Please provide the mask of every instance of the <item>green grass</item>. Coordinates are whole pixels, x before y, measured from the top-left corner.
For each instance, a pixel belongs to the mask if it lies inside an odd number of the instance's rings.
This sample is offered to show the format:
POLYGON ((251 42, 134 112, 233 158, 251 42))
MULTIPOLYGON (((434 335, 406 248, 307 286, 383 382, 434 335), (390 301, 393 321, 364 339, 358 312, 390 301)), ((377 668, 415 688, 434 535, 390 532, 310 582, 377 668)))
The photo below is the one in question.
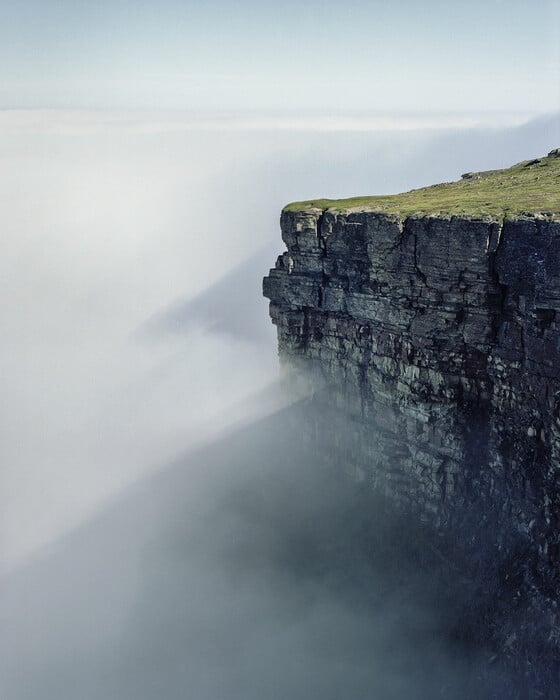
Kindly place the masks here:
POLYGON ((508 169, 469 174, 458 181, 440 184, 395 195, 379 196, 364 196, 338 200, 322 199, 291 203, 285 207, 285 211, 299 211, 314 207, 335 212, 370 211, 399 214, 404 217, 412 215, 425 216, 430 215, 504 218, 515 218, 528 214, 539 214, 560 220, 560 148, 545 157, 520 163, 508 169))

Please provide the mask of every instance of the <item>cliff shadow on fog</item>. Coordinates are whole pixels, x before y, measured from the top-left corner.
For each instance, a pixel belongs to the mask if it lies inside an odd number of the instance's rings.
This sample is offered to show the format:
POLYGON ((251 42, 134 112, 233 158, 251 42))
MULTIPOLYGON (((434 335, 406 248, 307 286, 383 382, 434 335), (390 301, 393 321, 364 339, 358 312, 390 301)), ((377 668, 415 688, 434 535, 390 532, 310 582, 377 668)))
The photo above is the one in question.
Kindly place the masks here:
POLYGON ((319 406, 309 399, 231 435, 173 465, 159 475, 138 484, 97 519, 59 542, 43 560, 13 574, 2 581, 0 689, 5 700, 58 700, 65 698, 121 700, 192 697, 198 700, 255 700, 265 698, 417 698, 530 697, 515 673, 491 662, 495 653, 491 644, 473 644, 475 630, 468 628, 468 611, 479 604, 481 591, 449 565, 426 528, 391 511, 391 505, 322 462, 307 431, 319 406))

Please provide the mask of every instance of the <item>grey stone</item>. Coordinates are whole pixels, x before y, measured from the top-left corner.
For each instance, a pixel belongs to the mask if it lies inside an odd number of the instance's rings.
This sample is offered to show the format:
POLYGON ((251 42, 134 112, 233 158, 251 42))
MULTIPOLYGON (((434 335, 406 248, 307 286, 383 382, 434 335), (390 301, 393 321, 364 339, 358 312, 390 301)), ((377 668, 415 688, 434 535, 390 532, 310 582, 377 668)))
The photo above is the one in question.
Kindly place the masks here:
POLYGON ((282 236, 294 269, 278 265, 264 280, 264 293, 270 300, 270 314, 277 328, 281 361, 308 375, 330 407, 329 422, 318 429, 325 453, 348 464, 349 473, 360 475, 401 507, 414 511, 437 528, 459 527, 471 511, 491 531, 498 550, 512 531, 525 533, 534 555, 529 584, 535 599, 551 600, 549 582, 560 578, 560 223, 538 215, 500 222, 484 219, 452 217, 401 217, 374 212, 336 213, 311 209, 282 213, 282 236))

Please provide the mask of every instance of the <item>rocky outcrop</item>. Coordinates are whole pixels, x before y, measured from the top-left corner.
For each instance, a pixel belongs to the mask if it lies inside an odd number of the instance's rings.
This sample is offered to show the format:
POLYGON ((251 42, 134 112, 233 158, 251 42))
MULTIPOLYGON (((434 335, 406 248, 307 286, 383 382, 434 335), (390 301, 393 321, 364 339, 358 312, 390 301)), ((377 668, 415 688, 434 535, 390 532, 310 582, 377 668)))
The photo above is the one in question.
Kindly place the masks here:
POLYGON ((301 376, 309 377, 330 415, 319 429, 319 445, 397 504, 440 529, 464 534, 477 549, 484 539, 494 553, 523 549, 519 583, 549 601, 549 621, 553 620, 559 581, 560 504, 560 222, 550 214, 528 214, 502 219, 488 216, 414 215, 350 209, 341 211, 304 205, 281 213, 282 236, 287 248, 264 281, 264 295, 270 299, 270 313, 278 332, 280 358, 301 376))

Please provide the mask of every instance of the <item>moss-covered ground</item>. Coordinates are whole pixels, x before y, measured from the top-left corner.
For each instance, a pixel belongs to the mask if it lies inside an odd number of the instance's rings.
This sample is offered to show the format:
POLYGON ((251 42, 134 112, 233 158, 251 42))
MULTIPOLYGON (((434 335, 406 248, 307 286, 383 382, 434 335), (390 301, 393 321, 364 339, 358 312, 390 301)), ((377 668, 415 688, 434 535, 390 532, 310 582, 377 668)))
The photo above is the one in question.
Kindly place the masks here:
POLYGON ((489 216, 497 219, 515 218, 525 215, 542 215, 560 220, 560 149, 556 149, 544 157, 522 162, 507 169, 465 174, 459 181, 439 184, 395 195, 377 196, 363 196, 337 200, 321 199, 291 203, 284 209, 288 211, 296 211, 313 207, 336 212, 359 211, 375 211, 399 214, 403 216, 418 215, 431 215, 481 217, 489 216))

